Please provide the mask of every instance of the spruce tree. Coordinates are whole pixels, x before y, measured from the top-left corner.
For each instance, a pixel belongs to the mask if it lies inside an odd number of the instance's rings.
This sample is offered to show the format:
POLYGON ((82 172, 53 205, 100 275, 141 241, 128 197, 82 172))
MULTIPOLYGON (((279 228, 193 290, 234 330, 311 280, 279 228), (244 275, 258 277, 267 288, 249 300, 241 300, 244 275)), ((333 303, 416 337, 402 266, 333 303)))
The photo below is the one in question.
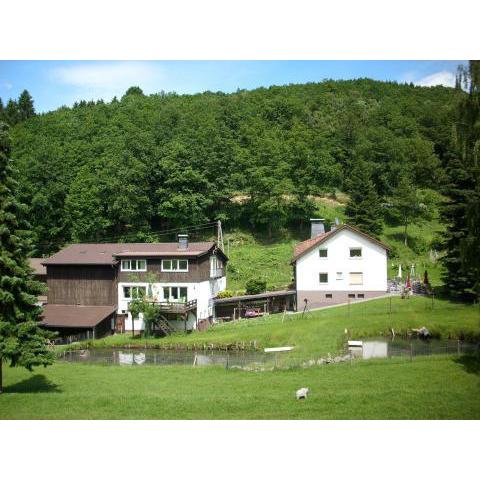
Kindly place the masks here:
POLYGON ((2 363, 8 361, 12 367, 17 366, 22 366, 30 370, 35 366, 41 365, 46 366, 53 362, 53 353, 48 349, 47 342, 51 334, 38 325, 40 309, 36 304, 36 296, 44 291, 42 284, 34 280, 28 263, 29 245, 26 234, 17 220, 17 216, 21 206, 14 197, 14 191, 16 184, 12 178, 12 169, 9 158, 10 148, 10 142, 7 124, 0 123, 0 394, 2 390, 2 363))
POLYGON ((0 122, 4 120, 4 107, 3 102, 0 96, 0 122))
POLYGON ((28 91, 24 90, 21 94, 18 100, 18 108, 19 120, 22 121, 27 119, 35 115, 34 104, 33 99, 28 91))
POLYGON ((18 106, 16 102, 12 99, 9 99, 5 109, 5 119, 8 124, 12 126, 18 123, 19 117, 18 106))
POLYGON ((381 235, 383 228, 383 219, 381 203, 372 180, 370 167, 367 162, 361 160, 357 160, 354 165, 347 183, 347 189, 350 197, 345 210, 347 218, 347 223, 358 228, 366 233, 376 237, 381 235))
POLYGON ((445 194, 448 200, 443 206, 442 217, 449 226, 444 237, 444 245, 446 252, 443 261, 446 271, 443 279, 450 295, 467 300, 480 299, 480 111, 480 61, 469 61, 469 69, 460 69, 457 81, 469 93, 462 95, 458 106, 455 137, 454 154, 447 164, 447 175, 449 182, 446 188, 445 194))

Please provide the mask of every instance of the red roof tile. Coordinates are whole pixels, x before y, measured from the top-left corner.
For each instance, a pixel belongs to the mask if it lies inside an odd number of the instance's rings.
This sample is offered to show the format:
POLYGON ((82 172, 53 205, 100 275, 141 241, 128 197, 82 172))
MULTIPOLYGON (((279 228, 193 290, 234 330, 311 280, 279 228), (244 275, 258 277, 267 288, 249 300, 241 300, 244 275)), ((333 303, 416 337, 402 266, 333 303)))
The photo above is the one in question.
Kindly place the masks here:
POLYGON ((304 241, 296 245, 294 249, 294 256, 293 261, 297 260, 301 256, 308 251, 317 246, 321 244, 329 238, 342 230, 347 229, 364 237, 376 244, 389 251, 389 247, 380 241, 369 235, 361 231, 354 227, 345 224, 335 229, 318 235, 310 239, 304 241))

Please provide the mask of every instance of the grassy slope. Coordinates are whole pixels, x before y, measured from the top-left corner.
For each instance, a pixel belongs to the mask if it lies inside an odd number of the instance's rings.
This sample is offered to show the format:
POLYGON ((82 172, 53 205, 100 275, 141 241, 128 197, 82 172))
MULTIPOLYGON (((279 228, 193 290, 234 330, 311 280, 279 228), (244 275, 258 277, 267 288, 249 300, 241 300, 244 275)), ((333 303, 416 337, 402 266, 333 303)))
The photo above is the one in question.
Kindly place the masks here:
POLYGON ((0 396, 0 419, 213 419, 415 419, 472 419, 480 417, 479 390, 479 364, 467 358, 430 357, 416 359, 412 362, 405 360, 385 360, 268 372, 246 372, 227 370, 216 367, 128 367, 67 364, 59 363, 49 368, 36 370, 33 375, 23 369, 5 368, 5 393, 0 396), (307 385, 312 392, 307 401, 295 401, 294 390, 307 385))
MULTIPOLYGON (((269 241, 245 232, 231 232, 224 237, 230 240, 229 256, 230 260, 228 274, 227 289, 240 292, 245 288, 246 281, 251 278, 266 278, 268 290, 276 290, 286 288, 292 280, 293 272, 290 264, 295 244, 305 239, 308 232, 301 234, 284 233, 283 239, 269 241)), ((398 271, 398 264, 402 263, 404 275, 407 265, 415 264, 416 270, 421 276, 426 268, 432 285, 437 286, 441 284, 440 278, 442 270, 441 264, 430 256, 431 244, 442 229, 437 217, 432 220, 421 224, 409 226, 408 231, 408 246, 404 246, 403 231, 403 226, 385 226, 382 240, 393 249, 394 258, 390 258, 388 262, 388 270, 389 278, 395 277, 398 271)), ((314 215, 320 218, 333 219, 337 216, 341 222, 345 220, 344 212, 346 199, 344 195, 339 194, 337 200, 326 198, 317 199, 317 210, 314 215)))
POLYGON ((119 346, 136 343, 142 345, 147 342, 159 346, 181 346, 200 347, 204 344, 212 344, 217 347, 229 344, 245 342, 248 348, 254 340, 259 348, 271 346, 294 345, 298 356, 305 358, 333 353, 340 349, 344 340, 344 330, 348 329, 352 337, 386 335, 392 327, 398 333, 404 332, 409 328, 425 326, 435 334, 444 337, 478 337, 480 333, 480 306, 458 304, 444 300, 435 299, 433 308, 430 300, 423 297, 416 297, 406 300, 394 296, 391 300, 392 312, 390 314, 390 298, 380 299, 339 307, 311 312, 304 317, 301 313, 283 316, 282 314, 272 315, 268 317, 221 324, 203 332, 195 332, 189 335, 179 334, 167 337, 146 340, 141 338, 134 339, 126 335, 116 335, 94 342, 99 346, 119 346))

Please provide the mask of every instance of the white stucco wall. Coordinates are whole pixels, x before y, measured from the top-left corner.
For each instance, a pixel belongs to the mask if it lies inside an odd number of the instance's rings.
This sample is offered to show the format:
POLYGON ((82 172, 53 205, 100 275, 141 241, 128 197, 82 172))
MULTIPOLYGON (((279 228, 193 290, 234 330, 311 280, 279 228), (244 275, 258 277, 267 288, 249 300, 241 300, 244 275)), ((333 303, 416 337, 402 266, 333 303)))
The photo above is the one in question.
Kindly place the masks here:
POLYGON ((298 259, 296 263, 296 286, 298 291, 387 291, 387 252, 384 248, 356 233, 349 230, 342 230, 298 259), (349 285, 349 272, 363 272, 363 285, 349 285), (350 251, 351 247, 362 247, 362 258, 350 258, 350 251), (324 284, 319 282, 319 273, 328 273, 328 283, 324 284), (328 258, 321 258, 318 251, 322 248, 328 248, 328 258), (337 280, 337 272, 343 272, 343 280, 337 280))
MULTIPOLYGON (((201 282, 193 283, 172 282, 168 283, 156 283, 152 284, 152 289, 153 297, 159 302, 168 300, 163 297, 163 287, 175 286, 176 287, 187 287, 187 301, 193 300, 197 299, 197 307, 196 318, 193 314, 188 316, 187 329, 195 328, 196 323, 196 319, 200 320, 205 319, 212 315, 212 303, 211 299, 216 296, 218 292, 226 289, 226 277, 217 278, 201 282)), ((143 286, 148 292, 148 284, 140 282, 119 282, 117 291, 118 299, 118 308, 117 312, 120 314, 128 311, 128 304, 129 300, 123 297, 123 286, 143 286)), ((144 327, 141 313, 138 319, 134 321, 135 330, 141 331, 144 327)), ((129 312, 125 324, 125 331, 132 331, 132 319, 129 312)), ((184 329, 183 322, 171 322, 175 328, 184 329)))

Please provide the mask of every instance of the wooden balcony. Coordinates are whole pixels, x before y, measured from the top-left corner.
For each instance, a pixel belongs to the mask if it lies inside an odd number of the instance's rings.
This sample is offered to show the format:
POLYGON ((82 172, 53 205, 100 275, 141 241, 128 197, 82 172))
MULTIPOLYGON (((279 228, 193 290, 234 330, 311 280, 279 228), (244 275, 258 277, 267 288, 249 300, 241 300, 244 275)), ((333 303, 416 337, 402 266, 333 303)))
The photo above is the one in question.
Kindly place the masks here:
POLYGON ((160 307, 160 310, 165 313, 184 314, 196 310, 197 306, 197 299, 189 301, 181 302, 182 301, 176 302, 151 302, 160 307))

